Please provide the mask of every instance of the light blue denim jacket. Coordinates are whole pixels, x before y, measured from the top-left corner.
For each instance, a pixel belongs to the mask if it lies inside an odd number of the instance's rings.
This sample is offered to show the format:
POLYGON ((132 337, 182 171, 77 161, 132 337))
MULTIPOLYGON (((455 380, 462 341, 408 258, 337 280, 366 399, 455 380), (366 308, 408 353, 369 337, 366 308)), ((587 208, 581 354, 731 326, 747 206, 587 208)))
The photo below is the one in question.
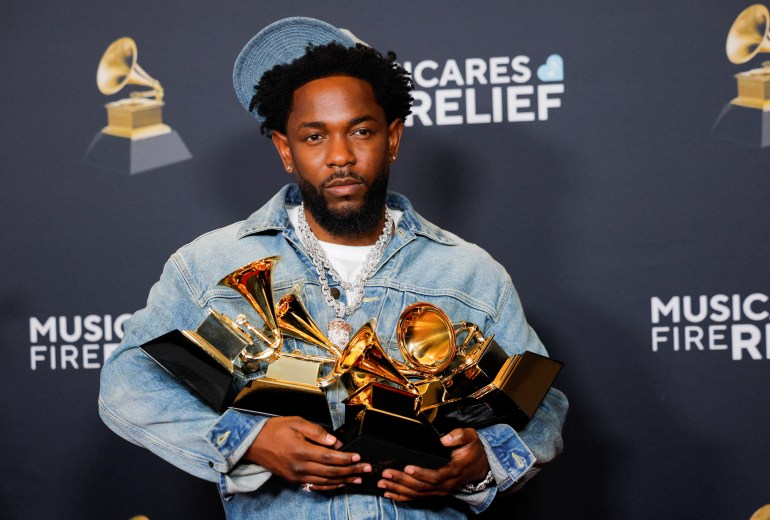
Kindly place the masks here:
MULTIPOLYGON (((301 297, 311 316, 323 328, 334 317, 332 309, 324 302, 314 268, 288 218, 285 206, 301 202, 298 186, 290 184, 246 220, 206 234, 178 250, 166 264, 161 277, 149 294, 147 305, 126 322, 123 342, 106 362, 102 371, 99 410, 104 422, 119 435, 150 450, 188 473, 218 483, 228 519, 253 518, 256 512, 268 518, 464 518, 466 506, 449 498, 423 502, 396 503, 382 497, 345 491, 334 493, 307 493, 242 458, 266 420, 264 416, 229 410, 220 416, 212 411, 139 349, 142 344, 172 330, 196 329, 211 308, 234 318, 243 312, 255 326, 262 322, 241 295, 216 283, 238 267, 267 256, 281 256, 273 275, 274 292, 278 298, 295 285, 302 285, 301 297)), ((389 192, 387 205, 404 213, 375 273, 367 282, 363 304, 348 319, 354 330, 373 317, 377 319, 376 333, 388 355, 403 361, 396 342, 396 324, 401 311, 412 303, 429 301, 445 311, 452 321, 469 321, 480 326, 485 336, 494 335, 497 342, 512 355, 527 350, 546 355, 544 347, 526 321, 518 297, 506 271, 483 250, 422 219, 403 196, 389 192)), ((496 425, 478 430, 497 484, 475 495, 456 495, 476 513, 486 509, 498 492, 514 490, 562 450, 561 430, 568 404, 562 392, 552 389, 527 427, 518 433, 507 425, 496 425)), ((327 396, 335 428, 344 421, 344 387, 338 383, 328 389, 327 396)), ((327 354, 316 347, 289 339, 283 348, 321 355, 327 354)))

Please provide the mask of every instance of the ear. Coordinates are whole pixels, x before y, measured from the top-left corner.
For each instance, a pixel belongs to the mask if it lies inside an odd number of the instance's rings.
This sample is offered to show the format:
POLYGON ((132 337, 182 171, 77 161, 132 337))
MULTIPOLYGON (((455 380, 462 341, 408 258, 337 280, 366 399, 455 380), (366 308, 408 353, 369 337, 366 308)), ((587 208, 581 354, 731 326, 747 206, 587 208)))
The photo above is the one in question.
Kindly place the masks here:
POLYGON ((388 127, 388 144, 389 162, 395 162, 398 155, 400 142, 404 127, 403 121, 399 118, 392 121, 388 127))
POLYGON ((294 162, 287 136, 278 131, 274 130, 271 133, 271 138, 273 143, 277 150, 283 164, 285 170, 290 174, 294 174, 294 162))

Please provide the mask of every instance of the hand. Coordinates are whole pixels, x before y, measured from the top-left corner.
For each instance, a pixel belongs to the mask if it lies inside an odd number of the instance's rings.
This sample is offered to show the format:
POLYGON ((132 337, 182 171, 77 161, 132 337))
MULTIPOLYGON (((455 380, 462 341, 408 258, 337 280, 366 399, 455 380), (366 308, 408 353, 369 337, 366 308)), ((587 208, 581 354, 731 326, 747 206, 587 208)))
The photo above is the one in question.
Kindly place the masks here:
POLYGON ((449 494, 466 484, 483 480, 489 470, 489 464, 476 430, 469 428, 454 430, 441 438, 442 445, 452 448, 451 459, 446 465, 436 470, 426 469, 411 465, 406 466, 403 471, 385 469, 377 486, 387 490, 383 496, 398 501, 407 501, 430 496, 441 496, 449 494))
POLYGON ((346 484, 361 484, 360 473, 372 472, 371 465, 359 462, 361 458, 359 454, 336 451, 342 445, 335 437, 325 431, 324 428, 299 417, 274 417, 267 420, 244 457, 290 482, 312 484, 314 490, 326 490, 335 489, 346 484))

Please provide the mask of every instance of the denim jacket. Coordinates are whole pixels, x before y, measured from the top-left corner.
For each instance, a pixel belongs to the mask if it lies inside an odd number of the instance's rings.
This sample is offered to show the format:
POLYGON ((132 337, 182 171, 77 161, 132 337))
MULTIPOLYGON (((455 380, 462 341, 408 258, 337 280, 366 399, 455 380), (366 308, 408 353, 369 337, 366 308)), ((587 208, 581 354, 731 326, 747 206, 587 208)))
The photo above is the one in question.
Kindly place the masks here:
MULTIPOLYGON (((298 284, 301 288, 301 299, 321 330, 334 316, 332 308, 325 304, 314 268, 288 218, 285 206, 301 202, 298 186, 290 184, 246 220, 206 234, 178 250, 166 263, 161 278, 151 289, 146 306, 126 322, 123 341, 102 368, 99 411, 106 424, 123 438, 145 447, 190 474, 218 483, 228 518, 250 518, 256 512, 274 518, 464 518, 466 506, 476 513, 485 509, 497 493, 515 489, 562 450, 561 430, 568 404, 563 394, 553 388, 528 426, 518 433, 507 425, 495 425, 478 430, 497 484, 473 495, 457 495, 467 506, 450 498, 437 501, 399 503, 380 497, 346 490, 334 493, 304 492, 254 464, 242 459, 267 417, 228 409, 222 416, 212 411, 139 349, 142 344, 169 331, 196 329, 211 308, 232 318, 244 313, 254 325, 262 325, 258 315, 240 294, 216 283, 239 267, 267 256, 280 256, 272 276, 276 299, 298 284)), ((497 342, 511 355, 527 350, 546 355, 546 350, 527 323, 516 292, 506 271, 481 249, 422 219, 405 197, 390 192, 386 204, 404 213, 374 275, 367 281, 362 305, 347 320, 355 330, 373 317, 377 319, 376 334, 386 352, 394 359, 403 360, 396 341, 396 323, 403 309, 418 301, 434 303, 454 321, 468 321, 479 325, 485 336, 494 335, 497 342)), ((335 428, 344 421, 344 386, 337 382, 326 391, 335 428)), ((328 354, 314 346, 286 338, 283 348, 318 355, 328 354)))

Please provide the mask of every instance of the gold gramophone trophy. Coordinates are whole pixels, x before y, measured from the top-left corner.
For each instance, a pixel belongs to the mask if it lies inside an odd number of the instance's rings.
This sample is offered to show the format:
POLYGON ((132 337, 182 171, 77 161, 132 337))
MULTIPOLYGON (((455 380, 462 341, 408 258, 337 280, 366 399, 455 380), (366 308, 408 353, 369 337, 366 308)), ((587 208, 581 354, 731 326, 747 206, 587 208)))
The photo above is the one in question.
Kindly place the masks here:
POLYGON ((403 373, 420 378, 415 384, 421 395, 420 411, 440 433, 447 433, 457 427, 480 427, 503 422, 517 429, 523 428, 532 417, 561 369, 562 362, 530 352, 509 356, 496 342, 493 336, 483 337, 477 325, 469 322, 452 323, 442 310, 430 303, 417 303, 405 309, 398 322, 397 336, 399 347, 405 359, 405 366, 400 367, 403 373))
POLYGON ((311 421, 331 427, 332 423, 323 388, 339 375, 321 377, 320 369, 323 364, 336 364, 339 352, 329 341, 322 339, 314 340, 317 345, 327 348, 332 357, 310 356, 295 352, 285 352, 283 348, 285 333, 281 326, 291 320, 294 326, 286 332, 299 334, 308 339, 317 334, 323 336, 299 302, 293 306, 281 306, 281 312, 277 311, 272 292, 272 273, 279 257, 268 257, 242 267, 224 277, 218 284, 234 289, 246 299, 265 324, 262 330, 251 324, 243 314, 234 320, 212 309, 206 319, 194 330, 173 331, 144 344, 141 348, 158 363, 184 384, 196 392, 203 401, 219 412, 232 408, 271 415, 300 415, 311 421), (251 375, 266 367, 266 374, 259 379, 249 380, 251 375))
POLYGON ((151 88, 146 91, 134 91, 126 98, 110 102, 105 105, 108 123, 94 138, 86 155, 86 159, 89 163, 112 170, 134 174, 190 159, 192 156, 179 135, 162 121, 162 114, 164 90, 158 81, 145 72, 137 62, 138 51, 135 41, 128 37, 122 37, 110 44, 100 61, 97 71, 97 85, 101 93, 107 95, 116 94, 128 85, 138 85, 151 88))
MULTIPOLYGON (((736 74, 737 96, 722 109, 712 129, 712 135, 735 142, 763 148, 770 145, 770 61, 765 61, 761 67, 736 74)), ((761 53, 770 52, 770 13, 766 7, 760 4, 756 4, 747 8, 738 15, 728 34, 726 44, 726 53, 729 60, 736 65, 746 63, 761 53)))
POLYGON ((345 423, 332 433, 343 443, 341 450, 359 453, 364 460, 372 465, 372 473, 361 476, 363 482, 355 489, 364 488, 372 492, 383 492, 377 486, 382 471, 387 468, 403 469, 408 463, 427 468, 440 468, 451 460, 451 451, 440 443, 440 434, 421 411, 422 397, 416 385, 398 368, 400 364, 390 358, 382 347, 375 333, 376 320, 371 320, 354 333, 338 362, 337 371, 345 375, 346 383, 352 392, 343 402, 345 406, 345 423))

